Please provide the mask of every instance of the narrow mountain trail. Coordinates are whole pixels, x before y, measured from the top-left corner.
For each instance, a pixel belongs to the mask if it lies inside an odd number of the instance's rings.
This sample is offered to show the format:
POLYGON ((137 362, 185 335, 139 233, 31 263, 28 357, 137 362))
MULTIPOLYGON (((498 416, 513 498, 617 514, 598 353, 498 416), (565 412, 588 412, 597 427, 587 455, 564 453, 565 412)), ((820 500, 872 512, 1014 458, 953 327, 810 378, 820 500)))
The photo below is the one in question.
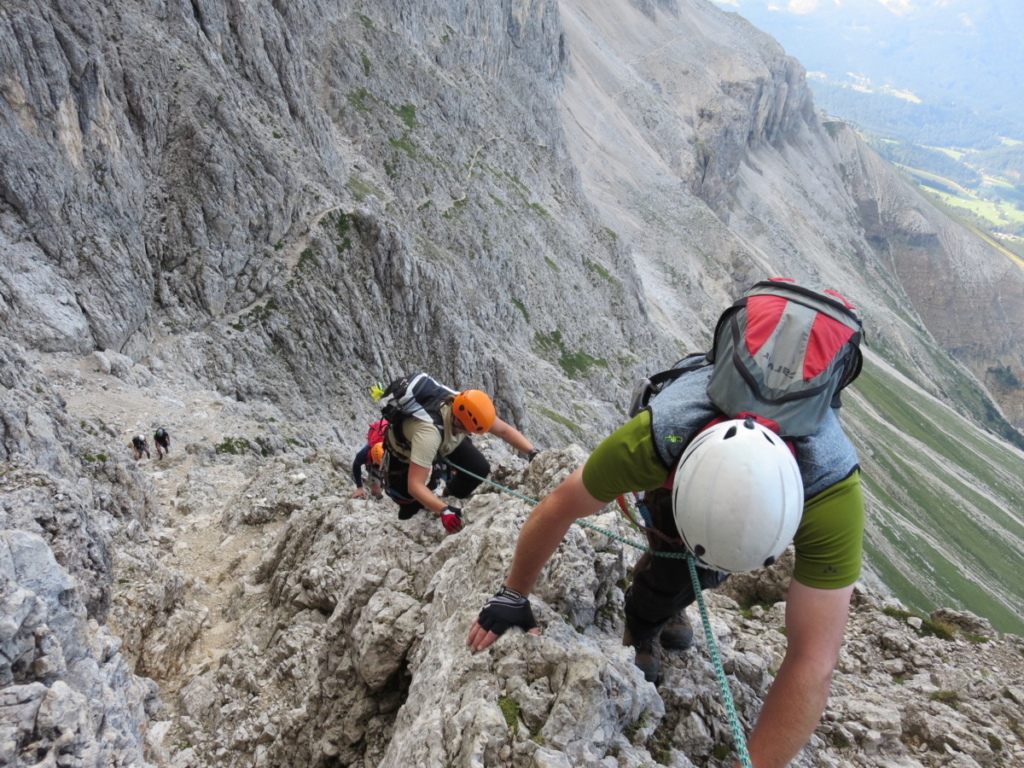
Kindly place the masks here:
MULTIPOLYGON (((283 274, 279 279, 284 282, 291 278, 297 267, 308 244, 310 235, 326 215, 339 210, 343 210, 344 205, 335 205, 320 211, 310 217, 298 239, 288 245, 283 260, 284 265, 283 274)), ((240 309, 222 316, 220 321, 230 325, 234 323, 257 307, 266 305, 267 301, 264 297, 260 297, 240 309)))
POLYGON ((142 433, 149 441, 152 458, 142 457, 136 464, 150 479, 159 514, 149 533, 159 546, 154 548, 164 566, 181 572, 190 583, 189 598, 197 602, 206 616, 202 629, 176 675, 157 680, 165 704, 173 704, 173 696, 203 666, 216 662, 235 640, 238 612, 231 609, 239 579, 255 565, 263 550, 258 546, 265 536, 282 524, 278 521, 257 525, 236 525, 229 531, 224 514, 231 502, 243 496, 252 481, 252 472, 236 457, 216 458, 216 447, 229 438, 251 435, 259 426, 239 414, 237 406, 213 391, 172 385, 166 378, 155 378, 144 386, 133 386, 99 370, 95 358, 87 357, 70 362, 64 357, 43 366, 65 400, 68 413, 78 421, 104 425, 116 433, 122 450, 131 457, 131 436, 142 433), (170 454, 158 459, 153 439, 153 432, 161 426, 167 429, 172 439, 170 454))

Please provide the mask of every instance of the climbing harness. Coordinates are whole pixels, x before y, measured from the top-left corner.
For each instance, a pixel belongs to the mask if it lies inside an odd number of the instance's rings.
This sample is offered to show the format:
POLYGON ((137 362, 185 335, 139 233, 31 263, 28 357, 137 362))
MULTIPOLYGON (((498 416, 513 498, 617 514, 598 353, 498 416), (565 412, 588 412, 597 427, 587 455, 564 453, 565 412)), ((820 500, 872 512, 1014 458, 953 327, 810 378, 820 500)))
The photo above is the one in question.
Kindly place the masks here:
POLYGON ((390 451, 386 449, 380 465, 380 481, 383 492, 398 504, 401 505, 415 502, 416 500, 410 496, 405 495, 394 489, 390 486, 389 475, 391 455, 390 451))
MULTIPOLYGON (((685 546, 685 542, 680 538, 673 538, 663 533, 654 527, 652 518, 645 502, 634 493, 634 503, 644 522, 637 521, 627 504, 624 496, 619 496, 616 500, 624 516, 638 530, 655 537, 671 545, 680 546, 685 546)), ((659 556, 671 556, 660 551, 659 556)), ((624 543, 636 546, 631 542, 626 541, 624 543)))
MULTIPOLYGON (((716 677, 727 715, 735 749, 743 768, 753 768, 745 737, 728 683, 718 646, 711 628, 709 615, 696 569, 698 560, 689 552, 672 552, 655 550, 646 545, 626 538, 582 519, 576 519, 576 523, 582 527, 588 528, 619 542, 638 549, 654 556, 678 559, 686 559, 700 612, 709 654, 715 668, 716 677)), ((536 506, 539 502, 504 486, 447 461, 452 469, 463 472, 495 488, 536 506)), ((654 530, 645 508, 640 507, 641 502, 637 499, 637 505, 646 525, 640 525, 628 510, 624 499, 619 496, 618 503, 628 521, 639 529, 655 532, 668 541, 674 541, 654 530)))

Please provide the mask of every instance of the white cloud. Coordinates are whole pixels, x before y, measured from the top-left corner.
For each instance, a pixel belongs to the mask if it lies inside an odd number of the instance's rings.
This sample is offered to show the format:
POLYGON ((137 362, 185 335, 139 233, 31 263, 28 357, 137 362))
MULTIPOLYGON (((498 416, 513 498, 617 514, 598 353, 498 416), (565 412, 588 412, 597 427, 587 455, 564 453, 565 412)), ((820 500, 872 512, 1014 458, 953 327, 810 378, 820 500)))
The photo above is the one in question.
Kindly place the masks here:
POLYGON ((787 10, 792 13, 799 14, 803 14, 810 13, 816 10, 820 4, 820 0, 789 0, 787 10))
POLYGON ((914 10, 915 0, 877 0, 889 11, 897 15, 902 15, 914 10))
MULTIPOLYGON (((901 17, 923 9, 946 8, 957 5, 970 6, 970 0, 712 0, 718 5, 742 9, 744 5, 763 5, 767 10, 775 12, 786 12, 798 15, 810 14, 821 10, 823 6, 834 7, 845 7, 854 9, 870 4, 877 3, 893 14, 901 17)), ((959 15, 964 26, 973 27, 973 21, 964 13, 959 15)))

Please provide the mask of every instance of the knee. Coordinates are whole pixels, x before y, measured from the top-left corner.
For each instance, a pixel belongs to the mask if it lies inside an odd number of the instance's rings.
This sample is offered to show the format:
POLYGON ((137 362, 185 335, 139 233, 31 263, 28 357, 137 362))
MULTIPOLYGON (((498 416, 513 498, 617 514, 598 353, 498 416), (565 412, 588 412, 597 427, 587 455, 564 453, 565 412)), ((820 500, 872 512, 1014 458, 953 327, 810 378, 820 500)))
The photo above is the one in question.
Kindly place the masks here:
POLYGON ((460 499, 465 499, 469 498, 482 482, 474 479, 469 479, 469 482, 463 483, 453 482, 446 487, 447 495, 460 499))
MULTIPOLYGON (((487 460, 481 455, 475 462, 467 462, 466 469, 481 478, 486 478, 490 476, 491 466, 487 460)), ((477 483, 482 482, 482 480, 478 480, 477 483)))

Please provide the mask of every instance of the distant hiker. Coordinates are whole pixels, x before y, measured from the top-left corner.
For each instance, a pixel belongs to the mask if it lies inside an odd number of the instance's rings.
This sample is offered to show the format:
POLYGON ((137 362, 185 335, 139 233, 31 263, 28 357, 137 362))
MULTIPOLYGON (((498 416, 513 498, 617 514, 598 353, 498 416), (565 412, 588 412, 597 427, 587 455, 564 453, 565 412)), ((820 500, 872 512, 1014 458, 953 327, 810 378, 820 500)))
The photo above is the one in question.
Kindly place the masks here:
POLYGON ((388 421, 382 418, 375 421, 369 425, 366 437, 366 444, 356 455, 352 467, 353 478, 355 482, 356 488, 351 498, 362 498, 366 496, 366 491, 363 487, 362 470, 366 469, 370 479, 370 492, 374 499, 382 499, 383 489, 383 464, 384 448, 383 444, 388 426, 388 421), (379 449, 374 448, 379 445, 379 449))
POLYGON ((532 443, 515 428, 498 418, 491 398, 482 391, 473 389, 458 392, 440 384, 426 373, 395 380, 383 393, 382 412, 390 422, 385 445, 389 456, 385 490, 399 506, 398 519, 407 520, 425 507, 439 516, 446 531, 454 533, 462 529, 462 509, 447 504, 433 492, 440 482, 444 481, 443 495, 461 499, 468 498, 490 472, 490 464, 467 435, 490 433, 532 458, 537 452, 532 443))
MULTIPOLYGON (((748 743, 754 766, 785 766, 806 743, 824 711, 845 628, 851 596, 861 568, 864 507, 857 455, 840 423, 838 394, 859 372, 860 323, 843 297, 821 299, 821 294, 795 287, 790 293, 766 281, 719 321, 712 352, 682 360, 662 389, 648 390, 631 411, 633 418, 606 438, 580 467, 535 507, 521 530, 507 578, 473 623, 467 641, 473 652, 484 650, 511 626, 538 633, 528 596, 574 520, 597 512, 624 494, 644 491, 652 549, 694 555, 700 562, 698 582, 703 590, 721 584, 731 572, 752 570, 771 564, 793 540, 797 556, 786 604, 786 651, 748 743), (722 391, 737 392, 747 383, 759 384, 765 370, 791 394, 770 417, 725 406, 722 391), (750 379, 728 369, 737 361, 751 362, 744 350, 759 353, 750 379), (723 354, 720 345, 735 343, 736 356, 723 354), (787 440, 763 423, 772 423, 787 440), (793 405, 806 398, 806 408, 793 405)), ((696 597, 686 560, 654 555, 639 561, 626 596, 624 644, 635 647, 635 663, 653 683, 660 678, 661 647, 689 646, 692 632, 677 621, 696 597), (670 639, 664 635, 669 622, 675 622, 670 639)))
POLYGON ((378 500, 383 497, 383 464, 385 451, 383 442, 379 441, 372 445, 366 444, 356 455, 352 467, 353 476, 356 488, 352 495, 353 499, 367 497, 367 489, 363 487, 362 470, 366 468, 369 483, 369 495, 378 500))
POLYGON ((150 448, 144 435, 138 434, 132 438, 131 445, 132 443, 135 461, 141 459, 144 453, 147 458, 151 458, 150 448))
POLYGON ((156 430, 154 434, 154 442, 158 456, 158 459, 162 459, 162 455, 169 453, 171 444, 171 440, 169 434, 165 428, 161 427, 156 430))

